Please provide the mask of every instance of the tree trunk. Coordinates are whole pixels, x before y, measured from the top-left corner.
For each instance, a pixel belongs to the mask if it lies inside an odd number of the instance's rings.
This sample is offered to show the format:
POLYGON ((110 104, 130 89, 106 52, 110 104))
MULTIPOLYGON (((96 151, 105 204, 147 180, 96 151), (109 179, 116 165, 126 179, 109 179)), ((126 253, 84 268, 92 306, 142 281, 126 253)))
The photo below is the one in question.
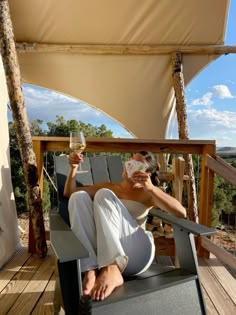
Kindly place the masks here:
MULTIPOLYGON (((176 101, 176 110, 177 114, 178 126, 179 139, 189 139, 188 128, 187 116, 185 95, 184 88, 184 78, 182 70, 182 56, 180 52, 177 52, 172 54, 173 78, 173 83, 175 91, 176 101)), ((184 154, 183 156, 185 160, 185 174, 189 175, 189 179, 187 187, 188 195, 188 211, 189 219, 197 222, 198 220, 197 200, 196 191, 194 172, 192 158, 191 154, 184 154)))
POLYGON ((1 52, 7 83, 8 91, 13 118, 16 130, 16 134, 17 138, 23 166, 24 174, 27 190, 31 223, 33 228, 33 235, 30 235, 30 240, 33 236, 33 243, 29 241, 29 251, 43 258, 47 253, 47 246, 45 236, 45 231, 42 210, 42 201, 39 187, 37 171, 36 160, 33 148, 30 130, 22 90, 20 73, 13 32, 9 9, 8 0, 0 0, 0 26, 1 52))

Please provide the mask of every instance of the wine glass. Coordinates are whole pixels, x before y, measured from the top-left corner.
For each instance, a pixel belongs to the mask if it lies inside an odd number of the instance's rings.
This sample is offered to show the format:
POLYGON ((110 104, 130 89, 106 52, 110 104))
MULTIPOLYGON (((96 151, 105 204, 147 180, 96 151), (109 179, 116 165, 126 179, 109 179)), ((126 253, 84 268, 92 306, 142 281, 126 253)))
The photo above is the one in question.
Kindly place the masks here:
MULTIPOLYGON (((86 141, 83 132, 79 130, 72 130, 70 133, 70 145, 69 145, 71 150, 75 152, 80 154, 81 153, 85 150, 86 146, 86 141)), ((79 164, 79 170, 76 172, 80 173, 84 173, 88 171, 83 171, 81 167, 81 164, 79 164)))

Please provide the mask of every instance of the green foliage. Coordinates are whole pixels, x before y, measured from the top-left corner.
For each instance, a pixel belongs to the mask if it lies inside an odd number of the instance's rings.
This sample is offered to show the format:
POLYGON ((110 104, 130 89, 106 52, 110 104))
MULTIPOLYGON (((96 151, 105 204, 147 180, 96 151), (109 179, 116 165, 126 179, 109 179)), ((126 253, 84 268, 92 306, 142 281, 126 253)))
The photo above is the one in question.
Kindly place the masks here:
POLYGON ((43 122, 44 121, 37 119, 32 121, 30 127, 32 137, 33 136, 41 136, 46 134, 46 132, 42 130, 41 124, 42 126, 43 122))
MULTIPOLYGON (((108 130, 104 124, 100 126, 94 126, 90 124, 86 124, 82 121, 70 120, 66 121, 62 116, 56 116, 56 122, 47 122, 48 130, 44 132, 42 128, 43 121, 38 119, 31 122, 31 133, 36 136, 40 135, 53 136, 69 136, 70 130, 78 129, 83 130, 85 137, 107 137, 111 138, 113 135, 111 130, 108 130)), ((26 197, 27 192, 23 174, 22 165, 14 126, 13 122, 9 122, 10 149, 11 165, 13 188, 15 196, 17 211, 19 213, 24 212, 28 210, 27 198, 26 197)), ((214 187, 214 200, 212 216, 212 225, 215 226, 219 224, 219 218, 223 208, 226 213, 230 213, 236 210, 236 188, 232 185, 215 174, 214 187)), ((52 201, 53 189, 52 185, 46 180, 44 180, 43 205, 43 211, 46 212, 50 209, 52 201)), ((199 196, 199 188, 201 169, 201 159, 199 155, 192 155, 193 161, 196 184, 196 188, 199 196)), ((47 171, 52 178, 53 176, 53 152, 48 152, 45 158, 47 159, 47 171)), ((122 160, 125 161, 129 159, 131 155, 129 153, 121 154, 122 160)), ((229 163, 234 167, 236 167, 236 158, 230 157, 229 163)), ((184 190, 183 200, 183 204, 187 203, 187 194, 184 190)), ((173 156, 169 159, 172 160, 173 156)))
POLYGON ((43 211, 44 213, 48 213, 49 209, 50 211, 51 205, 50 188, 50 186, 49 181, 44 178, 43 185, 43 196, 42 205, 43 211))
MULTIPOLYGON (((212 215, 212 226, 216 226, 219 225, 219 220, 222 210, 224 210, 224 212, 229 214, 236 211, 236 187, 230 183, 226 181, 221 177, 215 174, 214 179, 213 202, 212 215)), ((200 192, 201 170, 201 155, 192 155, 195 179, 196 188, 198 199, 199 203, 200 192)), ((184 189, 183 193, 182 204, 187 207, 187 196, 186 185, 184 185, 184 189)), ((230 161, 229 159, 225 160, 234 167, 236 166, 236 157, 230 157, 230 161)), ((172 185, 168 183, 166 191, 171 194, 172 192, 172 185)), ((170 160, 171 162, 174 156, 171 154, 170 160)))
MULTIPOLYGON (((212 226, 215 226, 219 225, 219 218, 221 214, 222 210, 223 210, 227 213, 231 213, 233 212, 235 208, 233 204, 233 199, 236 194, 236 187, 222 178, 216 174, 215 173, 214 180, 213 200, 212 217, 212 226)), ((193 161, 194 169, 196 184, 196 188, 199 193, 200 186, 199 188, 201 173, 201 157, 197 155, 193 155, 193 161)), ((232 164, 236 164, 236 158, 231 162, 232 167, 233 166, 232 164)))
POLYGON ((78 130, 83 130, 85 137, 104 137, 109 138, 113 137, 113 135, 112 131, 107 129, 105 125, 103 124, 100 126, 93 126, 93 125, 89 123, 87 124, 81 121, 71 120, 66 121, 62 116, 56 116, 56 123, 50 122, 47 123, 48 129, 47 136, 69 136, 70 131, 80 129, 78 130))
POLYGON ((236 159, 232 161, 231 166, 235 168, 236 168, 236 159))
MULTIPOLYGON (((90 124, 86 124, 81 121, 71 120, 66 121, 62 116, 56 116, 56 122, 47 122, 48 130, 44 131, 42 128, 43 121, 38 119, 32 121, 30 125, 31 134, 35 136, 69 136, 69 132, 72 130, 77 129, 83 130, 85 137, 112 137, 113 135, 111 130, 108 130, 104 124, 100 126, 94 126, 90 124)), ((10 148, 11 168, 13 189, 15 197, 17 212, 20 213, 28 211, 27 193, 27 189, 25 183, 20 154, 15 130, 13 122, 9 122, 8 126, 9 128, 10 148)), ((51 206, 52 201, 53 189, 52 185, 45 178, 44 183, 44 187, 42 204, 44 212, 48 212, 51 206)), ((47 161, 47 170, 50 176, 53 176, 53 152, 48 152, 46 157, 47 161)))

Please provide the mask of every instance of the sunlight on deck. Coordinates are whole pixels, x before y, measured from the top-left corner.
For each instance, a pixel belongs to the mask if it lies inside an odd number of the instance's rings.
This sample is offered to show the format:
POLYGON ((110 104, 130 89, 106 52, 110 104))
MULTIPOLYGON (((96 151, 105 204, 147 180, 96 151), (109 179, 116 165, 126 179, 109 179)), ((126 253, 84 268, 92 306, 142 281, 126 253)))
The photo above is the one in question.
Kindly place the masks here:
MULTIPOLYGON (((55 258, 49 245, 49 251, 48 255, 45 259, 41 259, 29 254, 25 246, 0 272, 0 314, 25 314, 53 314, 53 302, 55 281, 56 277, 55 270, 55 258)), ((208 259, 199 258, 199 269, 208 315, 231 315, 236 314, 236 281, 232 276, 216 257, 208 259)), ((61 308, 60 314, 65 314, 61 308)))

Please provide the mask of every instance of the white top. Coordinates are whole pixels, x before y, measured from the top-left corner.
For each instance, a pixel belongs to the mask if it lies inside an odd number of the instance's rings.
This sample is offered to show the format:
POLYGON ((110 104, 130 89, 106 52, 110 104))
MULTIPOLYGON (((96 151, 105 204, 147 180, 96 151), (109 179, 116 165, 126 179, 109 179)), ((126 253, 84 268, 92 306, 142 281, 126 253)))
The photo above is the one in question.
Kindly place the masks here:
POLYGON ((135 200, 120 199, 131 215, 137 222, 139 225, 145 229, 145 225, 147 217, 149 210, 153 207, 148 207, 144 204, 140 202, 134 201, 135 200))

